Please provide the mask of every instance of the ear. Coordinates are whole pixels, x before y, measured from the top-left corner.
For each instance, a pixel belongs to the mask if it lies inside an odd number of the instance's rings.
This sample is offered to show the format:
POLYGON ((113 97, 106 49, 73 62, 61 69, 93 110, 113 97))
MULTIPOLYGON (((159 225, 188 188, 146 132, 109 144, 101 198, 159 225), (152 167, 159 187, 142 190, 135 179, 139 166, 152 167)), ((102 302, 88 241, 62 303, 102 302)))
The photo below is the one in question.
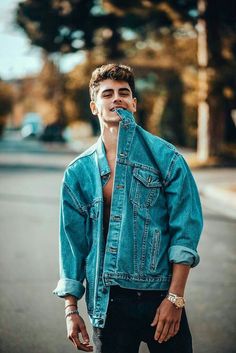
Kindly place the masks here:
POLYGON ((95 101, 90 101, 90 108, 93 115, 97 115, 98 111, 97 108, 95 101))
POLYGON ((133 105, 132 103, 133 107, 133 113, 135 113, 137 109, 137 98, 133 98, 133 105))

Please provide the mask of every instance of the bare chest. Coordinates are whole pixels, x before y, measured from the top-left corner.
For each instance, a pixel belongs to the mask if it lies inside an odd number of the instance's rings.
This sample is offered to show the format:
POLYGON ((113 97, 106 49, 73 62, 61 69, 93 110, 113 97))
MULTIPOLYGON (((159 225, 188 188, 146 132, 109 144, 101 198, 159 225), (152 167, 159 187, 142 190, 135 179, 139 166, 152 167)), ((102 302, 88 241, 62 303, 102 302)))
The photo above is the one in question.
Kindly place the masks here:
POLYGON ((115 166, 115 161, 113 158, 112 160, 108 161, 110 168, 111 172, 109 180, 106 185, 105 185, 103 189, 103 193, 104 203, 105 207, 109 207, 110 209, 112 193, 113 189, 114 174, 115 166))

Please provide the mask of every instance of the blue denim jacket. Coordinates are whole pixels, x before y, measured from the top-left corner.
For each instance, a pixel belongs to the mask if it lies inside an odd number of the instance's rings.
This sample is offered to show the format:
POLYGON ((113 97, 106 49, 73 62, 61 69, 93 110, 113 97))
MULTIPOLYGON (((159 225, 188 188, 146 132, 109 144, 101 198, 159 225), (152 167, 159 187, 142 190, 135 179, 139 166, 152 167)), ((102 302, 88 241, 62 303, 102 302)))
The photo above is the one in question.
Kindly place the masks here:
POLYGON ((126 288, 144 290, 165 290, 169 288, 172 275, 172 263, 187 264, 193 267, 199 263, 199 257, 196 249, 202 229, 202 214, 198 192, 192 175, 185 161, 175 147, 162 139, 149 133, 136 124, 132 113, 119 108, 117 112, 121 118, 119 129, 116 164, 108 233, 106 244, 103 232, 103 188, 110 178, 110 170, 106 157, 104 145, 101 138, 91 147, 70 163, 64 174, 61 196, 60 237, 60 279, 54 293, 61 297, 70 294, 80 299, 85 292, 84 279, 86 287, 86 302, 89 316, 94 327, 104 327, 109 299, 110 286, 117 285, 126 288))

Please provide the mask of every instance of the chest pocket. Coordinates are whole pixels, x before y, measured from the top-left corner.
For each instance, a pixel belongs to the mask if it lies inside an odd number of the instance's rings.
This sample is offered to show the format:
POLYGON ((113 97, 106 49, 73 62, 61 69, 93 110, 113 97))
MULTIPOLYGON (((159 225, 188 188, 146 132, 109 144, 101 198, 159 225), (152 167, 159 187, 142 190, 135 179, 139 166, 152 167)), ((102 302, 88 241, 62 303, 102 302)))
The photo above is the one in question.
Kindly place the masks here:
POLYGON ((135 168, 133 172, 130 191, 130 199, 132 203, 140 207, 147 208, 154 204, 159 194, 160 190, 162 186, 160 179, 158 175, 151 171, 138 168, 135 168))

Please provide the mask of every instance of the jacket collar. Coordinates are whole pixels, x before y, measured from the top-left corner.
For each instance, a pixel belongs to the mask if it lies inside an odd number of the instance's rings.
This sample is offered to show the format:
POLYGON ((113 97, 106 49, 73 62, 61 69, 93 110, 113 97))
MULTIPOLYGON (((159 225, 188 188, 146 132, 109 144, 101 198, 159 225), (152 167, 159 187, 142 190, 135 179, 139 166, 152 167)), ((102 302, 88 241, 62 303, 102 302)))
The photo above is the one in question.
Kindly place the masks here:
POLYGON ((110 168, 106 157, 106 153, 104 144, 102 140, 102 136, 100 136, 97 142, 97 149, 96 147, 97 152, 98 164, 101 177, 102 176, 110 173, 110 168))
POLYGON ((122 109, 123 108, 119 108, 115 110, 120 117, 121 119, 120 125, 121 125, 127 128, 128 127, 131 125, 136 125, 136 123, 133 115, 130 111, 122 109))
MULTIPOLYGON (((119 115, 121 119, 119 129, 117 152, 119 152, 119 148, 121 147, 125 150, 129 149, 129 144, 130 146, 128 135, 129 134, 133 135, 133 134, 136 124, 134 117, 132 113, 126 110, 120 108, 116 110, 117 114, 119 115), (125 146, 120 146, 120 143, 125 144, 127 145, 125 146)), ((96 148, 97 152, 98 164, 101 177, 102 176, 103 176, 110 173, 110 169, 106 156, 105 146, 102 139, 102 136, 100 136, 97 141, 97 145, 96 148)))

